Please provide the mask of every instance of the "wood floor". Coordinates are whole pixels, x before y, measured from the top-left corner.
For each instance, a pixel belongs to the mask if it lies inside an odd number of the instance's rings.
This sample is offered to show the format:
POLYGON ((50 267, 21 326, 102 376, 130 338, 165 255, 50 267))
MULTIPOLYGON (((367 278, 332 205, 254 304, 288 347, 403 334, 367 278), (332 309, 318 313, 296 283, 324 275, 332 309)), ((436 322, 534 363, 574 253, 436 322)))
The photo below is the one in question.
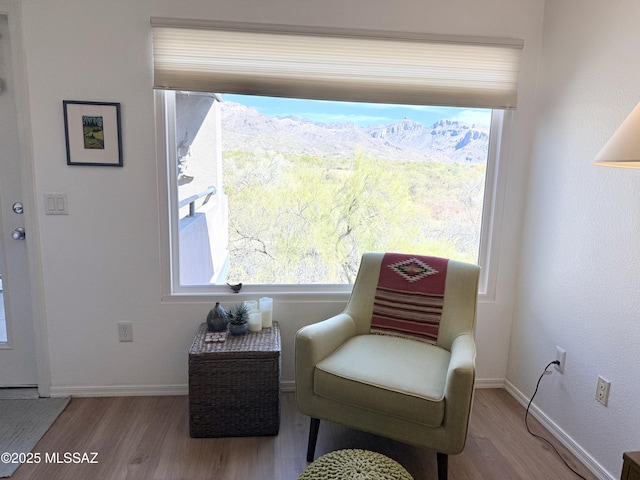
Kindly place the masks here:
MULTIPOLYGON (((152 397, 74 398, 34 450, 42 455, 41 464, 23 464, 10 480, 87 480, 124 479, 175 480, 183 479, 232 480, 295 480, 307 465, 305 458, 309 420, 296 410, 294 393, 282 393, 282 421, 279 435, 275 437, 193 439, 188 436, 188 397, 152 397), (58 454, 62 462, 66 452, 97 453, 96 464, 45 463, 45 455, 58 454)), ((464 453, 449 458, 449 480, 502 480, 535 479, 573 480, 577 478, 548 446, 528 434, 523 423, 524 409, 504 390, 479 389, 476 394, 467 444, 464 453)), ((316 456, 341 448, 361 448, 380 452, 398 461, 418 480, 437 479, 435 453, 322 421, 320 428, 316 456)), ((572 457, 569 452, 554 441, 569 463, 589 480, 597 479, 572 457)), ((537 433, 552 438, 531 416, 529 425, 537 433)))

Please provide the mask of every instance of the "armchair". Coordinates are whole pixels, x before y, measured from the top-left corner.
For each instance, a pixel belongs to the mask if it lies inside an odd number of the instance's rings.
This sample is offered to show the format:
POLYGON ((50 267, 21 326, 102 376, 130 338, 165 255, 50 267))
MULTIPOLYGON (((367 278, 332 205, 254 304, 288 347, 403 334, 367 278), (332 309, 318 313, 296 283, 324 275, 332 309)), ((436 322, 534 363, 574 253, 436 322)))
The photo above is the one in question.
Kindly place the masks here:
POLYGON ((322 419, 436 451, 439 480, 447 479, 448 455, 460 453, 465 445, 474 389, 476 354, 474 336, 479 270, 478 266, 451 260, 408 255, 365 253, 350 298, 344 311, 336 316, 300 329, 295 336, 295 363, 296 399, 300 411, 311 418, 307 460, 313 461, 320 420, 322 419))

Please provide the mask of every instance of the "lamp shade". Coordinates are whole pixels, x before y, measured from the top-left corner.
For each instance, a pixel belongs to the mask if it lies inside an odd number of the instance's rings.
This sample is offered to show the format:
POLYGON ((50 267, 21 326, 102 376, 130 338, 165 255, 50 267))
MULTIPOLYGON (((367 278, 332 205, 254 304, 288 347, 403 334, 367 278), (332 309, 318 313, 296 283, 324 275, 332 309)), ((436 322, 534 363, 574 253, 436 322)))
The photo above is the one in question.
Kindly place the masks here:
POLYGON ((640 102, 632 111, 601 150, 595 158, 593 164, 596 165, 627 168, 640 168, 640 102))

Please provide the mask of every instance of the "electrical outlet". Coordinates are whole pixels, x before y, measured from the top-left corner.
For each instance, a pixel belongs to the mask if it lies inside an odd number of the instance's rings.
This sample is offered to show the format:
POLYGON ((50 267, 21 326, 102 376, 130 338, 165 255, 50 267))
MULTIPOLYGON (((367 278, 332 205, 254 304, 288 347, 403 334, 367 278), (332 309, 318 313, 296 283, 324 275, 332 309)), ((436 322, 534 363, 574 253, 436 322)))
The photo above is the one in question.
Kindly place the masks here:
POLYGON ((119 342, 133 342, 133 327, 132 322, 128 321, 122 321, 118 323, 119 342))
POLYGON ((563 374, 564 372, 565 363, 566 357, 566 351, 560 347, 556 345, 556 359, 559 363, 559 365, 554 365, 555 369, 559 371, 559 372, 563 374))
POLYGON ((610 388, 610 382, 598 375, 597 389, 595 398, 602 404, 606 407, 608 405, 608 401, 610 388))

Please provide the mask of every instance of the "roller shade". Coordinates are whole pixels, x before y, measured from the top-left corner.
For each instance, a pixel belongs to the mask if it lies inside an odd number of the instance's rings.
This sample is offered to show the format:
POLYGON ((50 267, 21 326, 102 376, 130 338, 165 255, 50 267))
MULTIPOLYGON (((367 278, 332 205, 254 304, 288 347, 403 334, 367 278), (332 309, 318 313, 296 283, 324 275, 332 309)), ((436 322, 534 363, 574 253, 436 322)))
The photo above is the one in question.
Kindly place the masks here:
POLYGON ((515 108, 520 54, 524 42, 510 39, 471 39, 463 37, 430 37, 418 35, 363 31, 319 30, 250 24, 210 23, 152 18, 154 75, 154 88, 334 100, 495 108, 515 108))

